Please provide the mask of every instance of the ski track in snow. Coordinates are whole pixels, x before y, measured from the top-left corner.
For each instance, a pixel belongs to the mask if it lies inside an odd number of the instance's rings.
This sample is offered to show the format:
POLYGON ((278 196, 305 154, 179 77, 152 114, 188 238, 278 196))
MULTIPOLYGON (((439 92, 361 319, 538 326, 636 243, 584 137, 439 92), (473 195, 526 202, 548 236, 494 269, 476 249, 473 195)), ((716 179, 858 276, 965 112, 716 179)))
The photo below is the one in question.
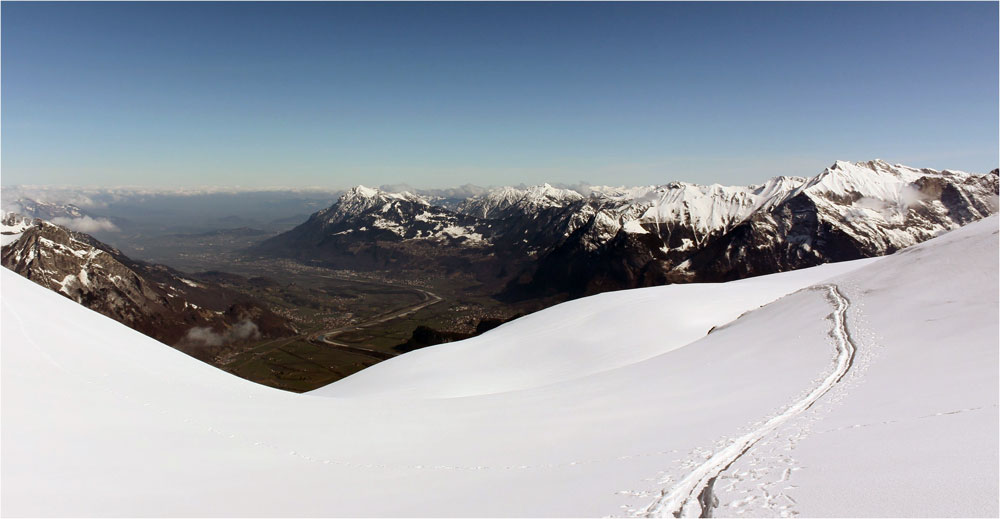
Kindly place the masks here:
MULTIPOLYGON (((720 505, 713 486, 722 478, 732 481, 725 490, 735 494, 739 485, 751 485, 757 492, 725 504, 733 516, 749 512, 748 505, 757 505, 785 517, 797 515, 791 508, 796 503, 794 498, 771 488, 775 486, 785 490, 797 488, 789 482, 792 474, 801 469, 789 453, 777 453, 778 447, 769 446, 775 434, 788 441, 787 452, 810 432, 808 424, 788 422, 806 412, 850 373, 857 360, 862 371, 870 361, 871 350, 858 354, 854 339, 847 329, 847 311, 853 307, 835 284, 825 284, 813 289, 825 289, 834 308, 832 335, 836 343, 836 360, 833 372, 817 381, 817 385, 803 397, 769 420, 755 423, 752 430, 733 440, 716 442, 717 453, 701 447, 691 453, 701 464, 689 460, 683 467, 691 470, 671 488, 661 491, 655 501, 641 510, 629 510, 630 514, 645 517, 661 517, 670 514, 676 517, 711 517, 713 509, 720 505), (749 459, 750 469, 723 476, 740 459, 749 459), (771 474, 781 474, 776 480, 771 474)), ((360 469, 404 470, 509 471, 570 469, 587 465, 621 462, 636 458, 678 455, 677 449, 621 455, 617 457, 544 464, 483 465, 399 464, 370 463, 318 456, 230 431, 202 419, 194 418, 185 412, 168 409, 151 402, 138 400, 104 383, 102 377, 86 376, 64 367, 31 340, 15 307, 3 301, 33 348, 58 369, 86 384, 91 385, 154 414, 173 415, 190 427, 252 447, 286 454, 303 462, 360 469)), ((910 419, 925 419, 977 411, 996 406, 985 406, 943 411, 910 419)), ((883 422, 860 424, 815 432, 819 434, 899 422, 892 420, 883 422)), ((649 498, 655 492, 623 490, 615 493, 636 498, 649 498)), ((662 470, 659 483, 671 483, 673 479, 662 470)), ((844 395, 835 395, 831 401, 840 401, 844 395)), ((818 419, 817 412, 812 409, 812 420, 818 419)), ((864 319, 860 314, 851 319, 864 319)), ((654 481, 658 478, 648 478, 644 481, 654 481)), ((751 493, 745 489, 738 494, 751 493)))
MULTIPOLYGON (((644 516, 654 517, 665 511, 674 511, 676 516, 680 516, 676 510, 669 510, 673 495, 681 495, 680 488, 688 489, 680 508, 685 515, 701 509, 701 503, 706 497, 695 491, 709 486, 708 502, 716 501, 710 489, 717 477, 766 435, 791 418, 806 410, 844 376, 852 363, 855 350, 846 329, 845 313, 849 304, 833 284, 816 287, 827 289, 831 300, 836 302, 833 331, 838 343, 838 357, 836 369, 803 399, 790 406, 783 412, 754 429, 714 455, 709 450, 697 449, 695 453, 699 459, 708 459, 705 463, 695 468, 669 492, 662 493, 658 500, 639 513, 644 516)), ((600 463, 620 462, 643 457, 677 455, 679 451, 675 449, 653 452, 633 453, 606 459, 580 460, 536 465, 520 464, 497 466, 482 465, 398 464, 369 463, 316 456, 226 430, 222 427, 191 416, 187 412, 168 409, 151 402, 141 402, 105 383, 102 377, 86 376, 64 367, 31 340, 15 307, 5 301, 3 305, 8 307, 31 344, 50 363, 81 382, 96 387, 120 399, 141 407, 151 413, 176 416, 184 424, 211 434, 258 448, 286 454, 305 462, 347 467, 358 469, 482 471, 480 470, 550 470, 565 469, 600 463)), ((623 490, 617 493, 636 497, 648 497, 650 493, 623 490)), ((788 473, 800 468, 786 469, 781 481, 786 481, 788 473)), ((671 477, 667 476, 661 482, 669 482, 671 477)))
MULTIPOLYGON (((832 335, 836 343, 836 359, 834 369, 803 397, 785 408, 782 412, 763 422, 759 422, 748 432, 722 445, 715 452, 698 448, 694 453, 701 463, 689 461, 685 468, 691 469, 671 487, 661 490, 659 496, 643 509, 629 511, 641 517, 663 517, 669 515, 676 517, 711 517, 713 510, 720 504, 713 488, 719 476, 750 451, 755 445, 780 427, 809 409, 845 377, 853 366, 857 349, 847 328, 846 315, 851 304, 834 283, 815 287, 826 290, 830 301, 834 305, 832 335)), ((769 482, 756 485, 770 505, 776 505, 777 498, 784 498, 781 515, 795 515, 788 510, 795 500, 783 494, 773 495, 768 492, 769 482)), ((787 455, 782 460, 789 466, 782 471, 779 483, 787 483, 792 472, 801 468, 792 466, 794 461, 787 455)), ((748 472, 736 474, 731 478, 741 481, 749 477, 755 481, 759 479, 756 468, 748 472)), ((747 496, 744 500, 728 504, 738 508, 755 500, 759 496, 747 496)), ((804 436, 804 430, 798 430, 791 439, 793 443, 804 436)), ((638 497, 644 497, 649 494, 622 492, 638 497)), ((672 483, 672 477, 666 476, 660 483, 672 483)), ((756 465, 760 460, 755 457, 751 465, 756 465)))

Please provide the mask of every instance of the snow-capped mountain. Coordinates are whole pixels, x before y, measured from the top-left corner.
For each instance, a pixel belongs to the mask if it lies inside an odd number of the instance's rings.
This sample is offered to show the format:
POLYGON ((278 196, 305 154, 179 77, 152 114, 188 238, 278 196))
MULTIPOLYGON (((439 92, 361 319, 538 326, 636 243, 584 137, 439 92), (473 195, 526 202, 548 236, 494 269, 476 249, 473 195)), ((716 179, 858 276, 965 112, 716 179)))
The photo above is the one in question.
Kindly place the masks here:
POLYGON ((117 231, 119 226, 112 219, 92 215, 72 203, 57 203, 37 200, 25 197, 19 197, 12 202, 4 205, 5 213, 16 213, 32 218, 38 218, 61 225, 75 231, 87 233, 117 231))
POLYGON ((263 242, 253 250, 259 253, 322 261, 338 267, 363 268, 382 268, 401 264, 411 268, 415 262, 433 258, 443 261, 446 256, 471 252, 472 257, 482 256, 484 249, 490 245, 495 231, 491 222, 452 211, 440 206, 433 205, 425 198, 408 192, 391 193, 358 185, 347 191, 331 206, 314 214, 304 223, 291 230, 263 242))
POLYGON ((411 193, 391 193, 359 186, 297 228, 266 242, 257 252, 320 261, 351 268, 457 268, 474 263, 484 278, 509 280, 504 295, 515 298, 564 293, 575 296, 604 291, 674 282, 727 280, 794 269, 834 261, 887 254, 998 211, 998 172, 983 175, 912 168, 876 160, 856 163, 837 162, 815 177, 775 177, 760 185, 744 186, 699 185, 681 182, 641 187, 590 186, 587 197, 577 191, 544 185, 524 189, 503 187, 469 198, 452 211, 411 193))
POLYGON ((79 207, 70 203, 57 203, 42 201, 38 201, 30 198, 20 197, 15 200, 9 207, 5 207, 6 210, 27 216, 33 218, 38 218, 50 221, 55 218, 82 218, 87 214, 79 207))
POLYGON ((404 354, 309 394, 294 394, 250 383, 204 365, 3 270, 2 333, 3 484, 0 505, 4 516, 397 516, 530 517, 684 516, 811 517, 948 516, 995 517, 998 513, 998 332, 998 220, 995 216, 885 257, 832 264, 727 283, 681 284, 615 292, 580 299, 531 314, 474 338, 404 354))
POLYGON ((674 266, 669 276, 681 279, 719 280, 730 279, 835 261, 883 255, 923 241, 996 212, 998 208, 998 171, 980 175, 946 170, 916 169, 875 160, 863 163, 838 162, 817 176, 788 193, 774 197, 722 237, 702 249, 685 263, 674 266))
POLYGON ((548 253, 540 257, 528 282, 512 283, 508 290, 527 294, 579 290, 578 294, 672 282, 732 280, 837 261, 885 255, 998 211, 998 171, 983 175, 913 168, 876 161, 858 163, 838 162, 814 178, 777 177, 762 185, 743 187, 699 186, 677 182, 654 188, 606 189, 577 208, 566 222, 565 239, 553 245, 548 253))
POLYGON ((516 215, 532 215, 537 213, 541 210, 556 207, 564 207, 569 204, 583 199, 583 195, 573 190, 556 188, 546 184, 538 186, 533 186, 523 189, 512 187, 504 187, 493 189, 482 195, 469 198, 457 207, 458 212, 486 219, 501 219, 516 215))
POLYGON ((133 261, 117 250, 91 237, 39 219, 30 219, 21 215, 7 214, 2 221, 2 262, 3 266, 38 284, 159 340, 209 361, 214 350, 233 340, 247 339, 252 335, 264 337, 291 335, 295 332, 279 317, 265 307, 233 292, 208 282, 191 280, 169 267, 133 261))

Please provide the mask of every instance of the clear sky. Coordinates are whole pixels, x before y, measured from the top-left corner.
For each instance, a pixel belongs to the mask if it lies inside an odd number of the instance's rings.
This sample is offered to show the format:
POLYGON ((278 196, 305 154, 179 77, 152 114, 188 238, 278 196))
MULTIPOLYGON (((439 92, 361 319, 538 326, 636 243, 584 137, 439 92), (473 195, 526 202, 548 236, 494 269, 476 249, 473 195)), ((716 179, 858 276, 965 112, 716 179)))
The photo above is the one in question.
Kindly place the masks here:
POLYGON ((656 184, 674 180, 746 184, 780 174, 815 175, 836 159, 865 160, 876 158, 917 166, 984 172, 998 166, 998 3, 976 3, 2 3, 2 184, 322 186, 405 183, 420 187, 585 181, 596 184, 656 184))

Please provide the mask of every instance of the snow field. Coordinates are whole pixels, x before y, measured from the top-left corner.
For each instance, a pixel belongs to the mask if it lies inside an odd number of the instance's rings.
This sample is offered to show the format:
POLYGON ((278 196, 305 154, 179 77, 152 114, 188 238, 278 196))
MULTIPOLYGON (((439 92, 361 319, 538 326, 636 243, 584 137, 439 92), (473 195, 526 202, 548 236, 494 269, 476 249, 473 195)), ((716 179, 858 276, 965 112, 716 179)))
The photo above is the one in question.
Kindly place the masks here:
POLYGON ((0 511, 5 515, 254 516, 599 516, 656 513, 649 505, 746 435, 761 436, 717 476, 715 515, 995 515, 997 498, 997 217, 993 217, 881 260, 827 266, 726 284, 671 286, 611 293, 567 303, 514 321, 473 340, 418 350, 309 394, 297 395, 263 387, 215 370, 3 269, 0 380, 3 419, 0 511), (787 411, 806 402, 838 372, 837 307, 817 283, 831 284, 847 298, 846 329, 858 347, 852 367, 809 407, 791 417, 787 411))

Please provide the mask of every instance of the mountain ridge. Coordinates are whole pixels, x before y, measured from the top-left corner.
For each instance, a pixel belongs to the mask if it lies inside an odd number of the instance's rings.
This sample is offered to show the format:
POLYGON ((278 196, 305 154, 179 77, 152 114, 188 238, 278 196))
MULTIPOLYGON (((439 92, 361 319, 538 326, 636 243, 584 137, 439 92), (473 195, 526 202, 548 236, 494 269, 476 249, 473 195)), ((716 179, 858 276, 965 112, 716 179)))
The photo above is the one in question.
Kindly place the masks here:
POLYGON ((778 176, 749 186, 703 185, 681 182, 632 187, 590 186, 587 194, 546 184, 523 188, 503 186, 467 198, 450 209, 411 192, 395 193, 358 186, 293 230, 264 241, 249 253, 285 257, 342 268, 457 271, 471 272, 484 282, 495 283, 498 296, 512 300, 559 294, 572 297, 612 290, 676 282, 729 280, 842 260, 886 254, 998 211, 998 171, 980 175, 960 171, 910 167, 877 159, 860 162, 837 161, 813 177, 778 176))
POLYGON ((294 334, 294 330, 267 308, 247 297, 205 281, 197 281, 169 267, 133 260, 116 249, 86 234, 74 231, 47 221, 9 213, 2 220, 3 247, 0 256, 3 266, 34 282, 143 333, 201 359, 208 361, 231 343, 255 337, 277 337, 294 334))

